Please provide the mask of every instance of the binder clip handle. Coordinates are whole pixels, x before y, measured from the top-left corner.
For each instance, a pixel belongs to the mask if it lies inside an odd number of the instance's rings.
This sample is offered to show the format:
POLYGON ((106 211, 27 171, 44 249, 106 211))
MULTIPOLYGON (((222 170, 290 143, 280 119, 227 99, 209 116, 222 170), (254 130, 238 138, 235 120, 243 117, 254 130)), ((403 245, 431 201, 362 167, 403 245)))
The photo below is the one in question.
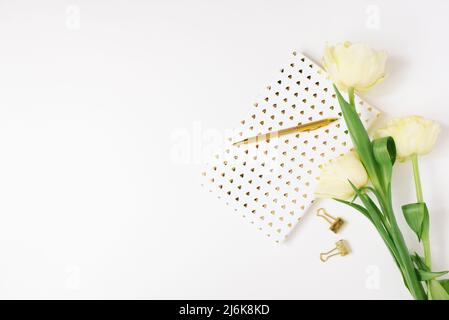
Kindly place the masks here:
POLYGON ((329 251, 320 254, 320 261, 325 262, 330 258, 334 256, 340 255, 341 256, 346 256, 349 252, 349 248, 345 240, 342 239, 336 242, 336 247, 329 251))
POLYGON ((341 227, 344 223, 344 221, 342 218, 338 217, 336 218, 329 214, 327 212, 324 208, 319 208, 317 211, 317 216, 320 217, 321 217, 327 221, 330 225, 329 229, 335 233, 337 233, 341 227))

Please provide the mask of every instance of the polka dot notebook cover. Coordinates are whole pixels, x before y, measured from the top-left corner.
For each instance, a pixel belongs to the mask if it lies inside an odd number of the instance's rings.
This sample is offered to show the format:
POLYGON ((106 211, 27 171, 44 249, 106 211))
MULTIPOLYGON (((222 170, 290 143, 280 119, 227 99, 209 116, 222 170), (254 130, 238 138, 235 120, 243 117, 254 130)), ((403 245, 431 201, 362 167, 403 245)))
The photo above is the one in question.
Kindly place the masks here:
MULTIPOLYGON (((279 75, 267 88, 259 100, 251 109, 247 118, 242 120, 234 135, 227 138, 222 151, 214 155, 202 174, 204 187, 223 201, 236 213, 255 226, 265 236, 277 242, 284 240, 314 201, 314 191, 317 179, 320 173, 320 165, 352 149, 352 143, 343 119, 334 122, 315 131, 296 133, 252 144, 233 146, 232 143, 254 135, 271 132, 326 118, 341 116, 339 105, 333 90, 332 83, 323 69, 303 55, 293 52, 287 65, 281 69, 279 75)), ((356 96, 356 107, 362 120, 367 127, 380 115, 379 111, 356 96)))

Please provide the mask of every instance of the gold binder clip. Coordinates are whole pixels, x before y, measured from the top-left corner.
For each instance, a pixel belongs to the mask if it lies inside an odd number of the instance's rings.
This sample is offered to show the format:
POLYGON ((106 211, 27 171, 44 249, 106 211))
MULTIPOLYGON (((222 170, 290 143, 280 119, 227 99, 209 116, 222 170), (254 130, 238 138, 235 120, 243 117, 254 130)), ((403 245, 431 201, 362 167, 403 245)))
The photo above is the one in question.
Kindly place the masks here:
POLYGON ((320 256, 320 260, 324 262, 325 262, 330 258, 337 255, 344 256, 348 254, 349 253, 349 249, 346 242, 344 240, 340 240, 336 242, 336 247, 333 249, 327 252, 321 253, 320 256))
POLYGON ((325 209, 324 208, 320 208, 317 212, 317 216, 324 218, 330 225, 330 227, 329 229, 335 233, 339 232, 338 231, 344 223, 344 220, 339 217, 336 218, 327 213, 325 209))

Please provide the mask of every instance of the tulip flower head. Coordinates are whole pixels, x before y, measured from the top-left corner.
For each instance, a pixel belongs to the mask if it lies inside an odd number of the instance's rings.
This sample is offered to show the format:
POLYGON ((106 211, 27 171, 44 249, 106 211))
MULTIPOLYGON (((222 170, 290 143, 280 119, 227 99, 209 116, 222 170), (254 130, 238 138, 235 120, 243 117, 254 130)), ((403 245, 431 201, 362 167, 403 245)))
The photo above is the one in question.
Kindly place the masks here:
POLYGON ((385 70, 387 55, 385 51, 377 51, 362 43, 351 44, 349 41, 344 43, 326 47, 323 59, 323 64, 331 79, 341 90, 348 91, 349 88, 353 88, 356 91, 366 91, 370 89, 375 85, 385 78, 385 70))
POLYGON ((409 117, 395 119, 389 122, 386 127, 380 129, 376 132, 376 136, 379 137, 391 136, 395 141, 397 153, 397 159, 402 162, 408 160, 414 155, 423 155, 429 153, 433 148, 436 142, 438 136, 441 130, 439 124, 431 120, 426 119, 420 116, 411 116, 409 117))
POLYGON ((328 198, 347 199, 354 195, 353 189, 349 182, 350 181, 358 188, 365 186, 368 181, 368 176, 356 152, 349 152, 323 165, 320 177, 319 178, 319 182, 315 191, 315 196, 322 198, 328 198))

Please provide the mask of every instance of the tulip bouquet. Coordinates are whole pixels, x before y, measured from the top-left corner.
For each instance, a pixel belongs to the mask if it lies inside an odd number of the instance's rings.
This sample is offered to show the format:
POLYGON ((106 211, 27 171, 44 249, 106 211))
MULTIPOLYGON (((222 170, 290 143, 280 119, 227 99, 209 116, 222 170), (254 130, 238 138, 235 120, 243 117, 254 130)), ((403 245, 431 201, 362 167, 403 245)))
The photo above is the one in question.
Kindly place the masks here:
POLYGON ((334 83, 334 88, 347 126, 354 145, 355 150, 324 165, 316 191, 317 196, 333 198, 353 208, 365 216, 375 227, 385 243, 402 275, 405 285, 415 299, 424 300, 449 300, 449 280, 439 279, 448 271, 436 272, 432 269, 429 236, 430 216, 423 196, 418 165, 418 156, 429 153, 435 144, 440 128, 438 124, 430 120, 415 116, 394 120, 375 133, 374 140, 370 138, 355 109, 354 96, 355 92, 367 91, 385 77, 386 54, 382 51, 376 51, 363 44, 352 44, 348 42, 334 46, 328 46, 325 51, 323 63, 334 83), (416 192, 416 202, 403 205, 402 210, 407 224, 416 235, 423 248, 423 254, 411 253, 407 246, 393 210, 392 191, 392 171, 396 160, 403 161, 411 160, 416 192), (348 100, 344 98, 340 90, 347 92, 348 100))

